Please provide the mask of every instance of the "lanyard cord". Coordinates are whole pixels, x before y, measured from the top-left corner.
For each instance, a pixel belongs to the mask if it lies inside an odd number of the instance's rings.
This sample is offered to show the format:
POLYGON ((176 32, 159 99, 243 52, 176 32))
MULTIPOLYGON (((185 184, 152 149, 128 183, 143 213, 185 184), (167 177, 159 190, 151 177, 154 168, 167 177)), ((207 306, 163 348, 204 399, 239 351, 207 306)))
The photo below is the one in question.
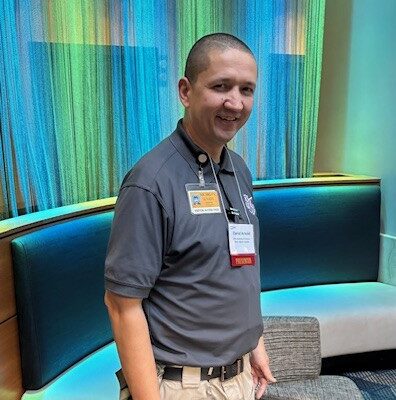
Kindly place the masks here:
POLYGON ((221 191, 216 174, 214 168, 213 163, 211 157, 209 157, 210 162, 212 170, 216 183, 219 193, 222 206, 224 215, 226 220, 227 224, 229 224, 229 220, 228 220, 226 211, 224 203, 223 198, 221 191))
POLYGON ((240 198, 241 201, 244 208, 245 214, 249 223, 250 224, 251 224, 250 219, 248 215, 245 203, 243 200, 241 191, 238 179, 230 153, 227 147, 226 146, 226 150, 231 163, 232 168, 233 170, 237 185, 240 198))
MULTIPOLYGON (((236 181, 240 198, 242 204, 244 208, 245 214, 247 218, 249 224, 251 224, 251 222, 249 216, 248 216, 245 204, 243 200, 241 191, 239 183, 237 176, 231 156, 227 147, 226 148, 227 153, 230 160, 231 164, 236 181)), ((228 220, 224 203, 223 198, 216 174, 214 168, 212 159, 209 157, 210 162, 212 170, 216 183, 219 193, 224 215, 228 224, 229 224, 229 220, 228 220)))

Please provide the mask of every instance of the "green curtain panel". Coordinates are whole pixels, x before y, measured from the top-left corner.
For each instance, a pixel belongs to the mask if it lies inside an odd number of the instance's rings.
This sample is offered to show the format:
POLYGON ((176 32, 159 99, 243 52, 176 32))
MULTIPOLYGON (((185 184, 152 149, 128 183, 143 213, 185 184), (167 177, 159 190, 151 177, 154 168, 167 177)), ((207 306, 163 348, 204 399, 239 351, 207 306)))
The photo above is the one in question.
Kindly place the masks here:
POLYGON ((171 132, 182 112, 177 93, 177 80, 183 73, 187 53, 194 42, 205 34, 221 31, 236 34, 252 48, 259 66, 259 80, 252 117, 230 145, 244 156, 255 179, 303 177, 312 175, 316 138, 324 20, 325 0, 89 0, 27 0, 23 2, 3 0, 0 5, 2 20, 0 24, 0 218, 4 219, 39 210, 117 195, 123 176, 137 160, 171 132))

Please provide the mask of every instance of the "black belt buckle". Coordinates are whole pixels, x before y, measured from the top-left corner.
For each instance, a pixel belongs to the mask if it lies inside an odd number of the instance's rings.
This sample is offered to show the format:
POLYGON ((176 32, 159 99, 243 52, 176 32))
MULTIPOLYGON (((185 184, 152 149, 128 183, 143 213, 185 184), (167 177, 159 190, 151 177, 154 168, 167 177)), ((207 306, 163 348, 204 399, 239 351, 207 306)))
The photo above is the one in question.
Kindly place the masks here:
POLYGON ((238 375, 242 372, 243 368, 243 359, 238 359, 236 362, 231 365, 226 366, 222 366, 220 369, 220 381, 223 382, 228 379, 230 379, 238 375))

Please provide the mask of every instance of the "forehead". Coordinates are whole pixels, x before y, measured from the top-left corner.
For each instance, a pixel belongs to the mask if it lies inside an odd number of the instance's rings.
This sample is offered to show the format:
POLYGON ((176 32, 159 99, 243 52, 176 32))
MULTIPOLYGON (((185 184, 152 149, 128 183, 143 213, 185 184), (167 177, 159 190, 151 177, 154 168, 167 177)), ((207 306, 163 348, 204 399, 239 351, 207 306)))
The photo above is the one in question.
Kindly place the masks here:
POLYGON ((199 73, 198 80, 235 79, 245 82, 250 82, 255 83, 257 79, 257 68, 256 63, 253 57, 250 53, 236 49, 219 50, 211 50, 208 54, 208 63, 207 68, 199 73))

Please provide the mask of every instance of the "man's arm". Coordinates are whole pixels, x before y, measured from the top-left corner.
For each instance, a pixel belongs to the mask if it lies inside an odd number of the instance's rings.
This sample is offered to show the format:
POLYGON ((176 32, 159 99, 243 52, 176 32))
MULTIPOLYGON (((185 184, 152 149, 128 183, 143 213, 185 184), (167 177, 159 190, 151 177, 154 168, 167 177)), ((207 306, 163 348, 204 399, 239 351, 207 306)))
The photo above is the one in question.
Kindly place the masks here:
POLYGON ((132 396, 134 400, 159 400, 160 396, 155 361, 152 349, 147 321, 142 308, 142 300, 137 298, 129 298, 120 296, 106 290, 105 301, 110 317, 113 331, 125 378, 132 396))
POLYGON ((256 399, 261 399, 269 382, 272 383, 276 382, 276 380, 273 376, 269 366, 269 359, 265 348, 264 341, 263 337, 261 336, 258 343, 257 347, 251 352, 250 362, 251 362, 253 381, 257 388, 256 395, 256 399))

